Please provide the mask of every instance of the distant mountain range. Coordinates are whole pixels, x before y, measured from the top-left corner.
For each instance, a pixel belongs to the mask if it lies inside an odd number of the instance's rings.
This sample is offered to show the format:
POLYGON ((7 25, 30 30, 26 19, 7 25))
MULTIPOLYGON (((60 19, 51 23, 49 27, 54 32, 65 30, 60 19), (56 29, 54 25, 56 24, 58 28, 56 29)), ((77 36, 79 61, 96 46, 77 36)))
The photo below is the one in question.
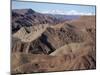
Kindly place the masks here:
POLYGON ((77 15, 67 15, 55 14, 45 14, 51 16, 51 17, 55 17, 55 18, 60 20, 61 21, 67 21, 65 20, 69 21, 70 20, 77 19, 81 16, 77 15))

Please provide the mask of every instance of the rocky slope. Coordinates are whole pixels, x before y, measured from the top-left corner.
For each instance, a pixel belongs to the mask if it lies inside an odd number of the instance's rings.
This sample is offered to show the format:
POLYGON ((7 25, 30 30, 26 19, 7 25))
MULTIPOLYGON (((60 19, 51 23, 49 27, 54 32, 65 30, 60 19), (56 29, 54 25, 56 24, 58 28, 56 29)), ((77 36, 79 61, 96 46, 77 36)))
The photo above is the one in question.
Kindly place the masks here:
POLYGON ((52 16, 50 16, 43 14, 37 12, 31 9, 13 9, 12 12, 12 31, 13 33, 17 31, 22 27, 28 27, 39 24, 48 24, 46 23, 51 24, 55 24, 59 22, 59 20, 52 16))
POLYGON ((41 13, 36 13, 35 11, 28 9, 30 10, 25 10, 25 9, 21 11, 19 10, 14 10, 12 17, 13 18, 12 25, 12 30, 14 25, 14 30, 12 34, 12 61, 11 59, 12 63, 12 73, 25 73, 44 72, 58 71, 75 70, 94 69, 96 68, 96 37, 95 16, 82 16, 78 19, 73 20, 69 21, 66 21, 62 23, 57 24, 53 22, 58 22, 53 20, 55 19, 48 18, 46 14, 46 17, 39 14, 41 13), (45 23, 40 23, 39 24, 40 20, 43 22, 45 20, 49 20, 45 23), (20 22, 15 25, 17 20, 18 22, 19 20, 23 23, 21 24, 20 22), (28 21, 20 20, 20 19, 24 18, 24 19, 28 21), (38 22, 36 21, 32 20, 37 18, 38 22), (36 17, 33 18, 33 13, 34 13, 36 17), (32 19, 30 19, 26 16, 30 16, 32 19), (17 27, 18 25, 19 27, 19 28, 17 27), (40 18, 44 18, 42 19, 40 18), (52 19, 52 23, 51 21, 52 19), (34 23, 36 22, 36 24, 34 23), (24 24, 25 22, 25 26, 24 24), (27 69, 28 67, 28 71, 27 69), (29 24, 30 23, 32 24, 29 24), (21 25, 23 26, 20 26, 21 25), (17 28, 19 29, 16 29, 17 28))

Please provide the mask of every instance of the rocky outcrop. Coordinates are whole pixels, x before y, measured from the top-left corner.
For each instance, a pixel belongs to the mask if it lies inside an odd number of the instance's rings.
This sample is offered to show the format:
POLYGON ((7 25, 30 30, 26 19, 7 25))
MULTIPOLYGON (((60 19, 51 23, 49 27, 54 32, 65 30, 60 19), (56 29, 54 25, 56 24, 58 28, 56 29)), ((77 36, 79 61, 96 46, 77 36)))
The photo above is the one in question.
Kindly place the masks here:
POLYGON ((16 38, 13 37, 12 44, 12 52, 22 52, 29 53, 29 51, 30 43, 26 43, 21 41, 20 39, 16 38))
MULTIPOLYGON (((36 31, 33 30, 31 30, 30 33, 27 33, 26 29, 20 29, 20 31, 19 31, 12 36, 19 38, 21 41, 20 41, 22 44, 19 45, 24 45, 25 45, 25 46, 24 50, 22 49, 21 50, 22 52, 26 52, 24 51, 28 50, 28 52, 35 54, 36 53, 40 53, 49 54, 62 46, 66 44, 72 43, 75 42, 81 42, 83 41, 82 32, 78 30, 73 26, 68 24, 64 24, 61 28, 56 29, 51 27, 48 27, 44 30, 38 30, 40 31, 39 33, 36 32, 36 34, 32 33, 36 31), (31 36, 31 38, 28 42, 28 40, 31 36), (28 45, 30 47, 25 47, 28 45), (36 38, 33 37, 37 36, 36 38), (40 35, 38 36, 37 34, 38 34, 40 35), (31 35, 30 36, 30 37, 27 36, 31 35), (40 32, 43 32, 41 33, 40 32), (33 36, 34 35, 36 36, 33 36)), ((20 43, 18 41, 15 41, 14 40, 14 44, 15 42, 17 47, 17 42, 19 43, 18 44, 20 43)), ((15 49, 18 51, 20 50, 15 49)), ((24 47, 20 47, 22 48, 23 48, 24 47)))

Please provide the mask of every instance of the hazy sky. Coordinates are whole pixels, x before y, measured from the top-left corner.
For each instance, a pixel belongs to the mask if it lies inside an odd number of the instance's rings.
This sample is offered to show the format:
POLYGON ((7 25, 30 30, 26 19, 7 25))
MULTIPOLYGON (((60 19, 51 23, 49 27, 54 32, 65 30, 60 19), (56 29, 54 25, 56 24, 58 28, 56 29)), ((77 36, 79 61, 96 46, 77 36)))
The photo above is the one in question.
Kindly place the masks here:
POLYGON ((84 14, 87 15, 92 15, 93 14, 94 16, 95 12, 95 6, 91 6, 77 5, 63 4, 58 4, 44 3, 29 2, 27 2, 23 1, 25 2, 17 1, 12 1, 12 9, 17 9, 30 8, 38 12, 46 13, 57 14, 72 14, 70 15, 74 14, 72 15, 76 14, 75 15, 79 14, 84 15, 84 14))

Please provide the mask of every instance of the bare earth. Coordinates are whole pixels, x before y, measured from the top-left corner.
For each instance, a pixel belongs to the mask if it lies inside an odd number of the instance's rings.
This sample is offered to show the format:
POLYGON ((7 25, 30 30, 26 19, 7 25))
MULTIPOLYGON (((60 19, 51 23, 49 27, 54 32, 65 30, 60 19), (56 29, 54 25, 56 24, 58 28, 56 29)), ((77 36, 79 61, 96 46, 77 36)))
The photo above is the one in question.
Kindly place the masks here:
POLYGON ((95 40, 96 42, 96 33, 95 16, 82 16, 78 19, 77 19, 69 21, 65 21, 65 22, 53 25, 51 24, 39 24, 34 26, 28 27, 22 27, 17 31, 12 34, 12 47, 11 64, 11 70, 12 74, 27 73, 46 72, 63 71, 78 70, 82 70, 95 69, 96 67, 96 45, 95 40))

